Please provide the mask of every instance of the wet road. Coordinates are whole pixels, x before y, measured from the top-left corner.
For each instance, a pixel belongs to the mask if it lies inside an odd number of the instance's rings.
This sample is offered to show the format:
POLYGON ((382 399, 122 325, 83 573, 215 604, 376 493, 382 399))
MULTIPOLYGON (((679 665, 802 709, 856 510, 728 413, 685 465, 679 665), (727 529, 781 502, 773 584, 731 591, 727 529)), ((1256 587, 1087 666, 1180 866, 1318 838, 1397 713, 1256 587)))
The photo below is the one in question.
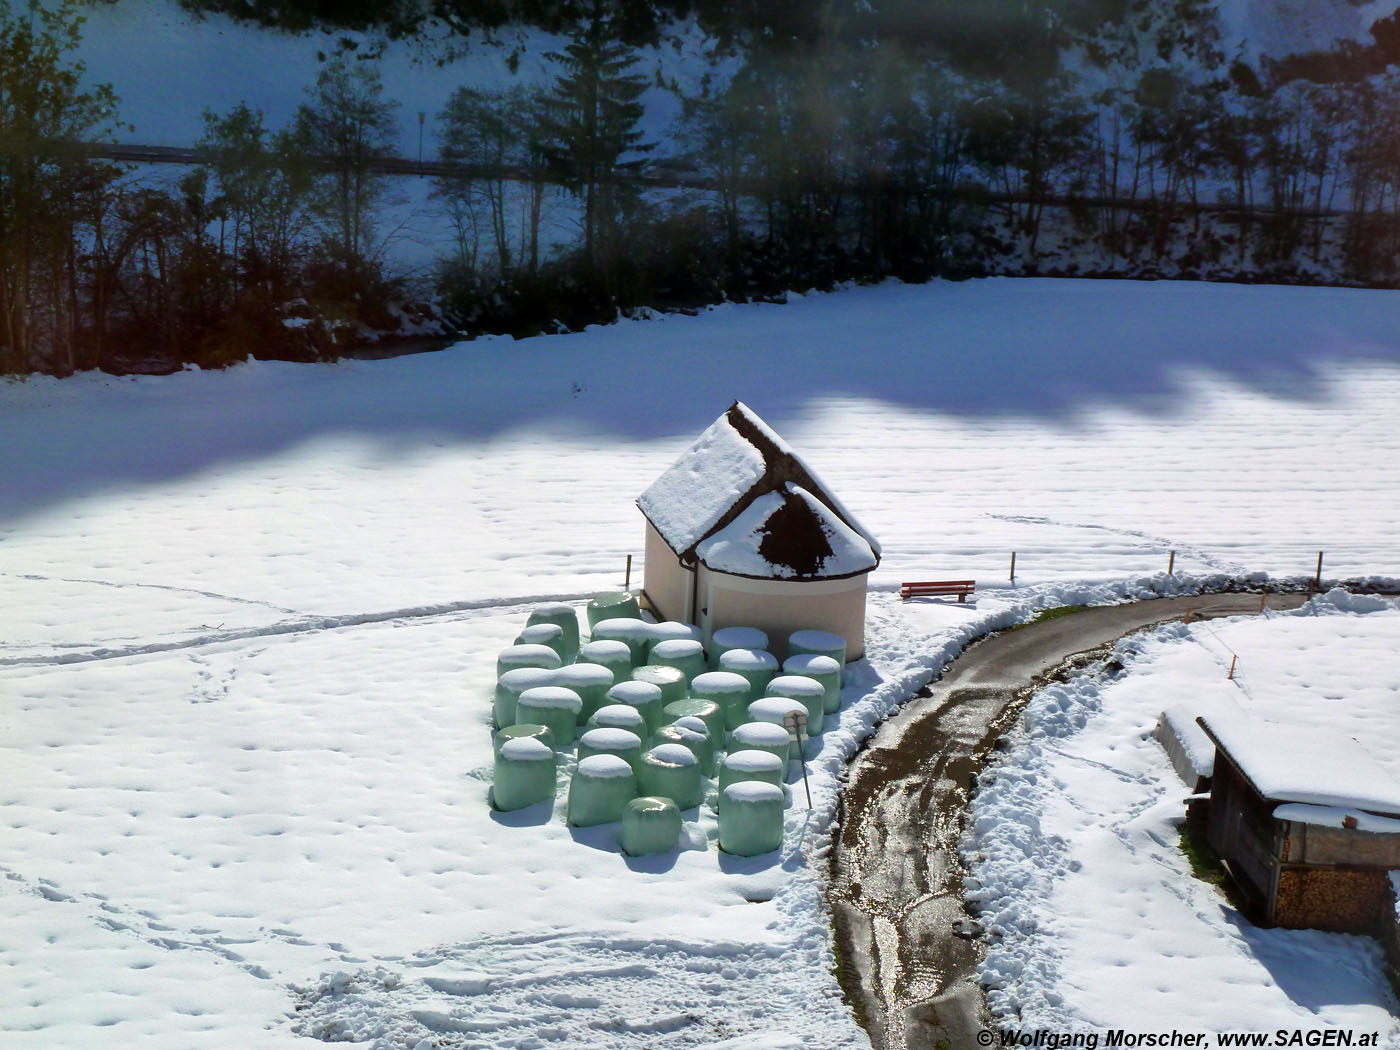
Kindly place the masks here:
MULTIPOLYGON (((877 1050, 956 1050, 977 1045, 975 1035, 983 1026, 984 1000, 974 976, 980 955, 979 930, 964 908, 958 844, 971 781, 997 742, 1018 719, 1025 702, 1038 685, 1091 664, 1118 638, 1148 626, 1192 615, 1197 618, 1258 613, 1262 595, 1245 593, 1166 598, 1087 610, 984 639, 967 649, 929 688, 881 726, 848 770, 841 823, 832 857, 830 901, 835 921, 843 984, 877 1050)), ((1304 594, 1269 594, 1269 609, 1296 608, 1307 599, 1304 594)))

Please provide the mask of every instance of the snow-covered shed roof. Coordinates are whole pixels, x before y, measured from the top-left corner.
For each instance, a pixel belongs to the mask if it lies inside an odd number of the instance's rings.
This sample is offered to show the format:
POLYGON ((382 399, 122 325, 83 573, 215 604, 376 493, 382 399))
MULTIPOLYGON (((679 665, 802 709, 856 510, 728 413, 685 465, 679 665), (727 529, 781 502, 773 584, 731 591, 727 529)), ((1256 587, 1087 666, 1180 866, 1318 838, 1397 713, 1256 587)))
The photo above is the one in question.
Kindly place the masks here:
POLYGON ((880 545, 816 476, 796 452, 746 405, 736 401, 636 501, 642 513, 684 563, 699 561, 715 571, 761 578, 837 578, 869 571, 878 564, 880 545))
POLYGON ((1264 799, 1276 802, 1360 810, 1387 816, 1400 816, 1400 784, 1353 738, 1324 730, 1285 725, 1239 714, 1203 715, 1199 722, 1220 750, 1228 755, 1264 799))

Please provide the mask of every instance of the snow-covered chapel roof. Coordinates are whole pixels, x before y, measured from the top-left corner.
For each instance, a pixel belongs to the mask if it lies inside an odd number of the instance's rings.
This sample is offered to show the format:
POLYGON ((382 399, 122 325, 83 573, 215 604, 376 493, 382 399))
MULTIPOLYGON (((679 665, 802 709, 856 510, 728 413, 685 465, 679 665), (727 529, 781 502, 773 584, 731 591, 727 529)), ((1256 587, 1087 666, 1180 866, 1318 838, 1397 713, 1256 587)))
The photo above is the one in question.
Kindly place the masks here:
POLYGON ((638 498, 638 507, 683 562, 699 561, 715 571, 751 577, 797 579, 837 578, 869 571, 879 563, 880 545, 787 444, 745 404, 736 401, 638 498))

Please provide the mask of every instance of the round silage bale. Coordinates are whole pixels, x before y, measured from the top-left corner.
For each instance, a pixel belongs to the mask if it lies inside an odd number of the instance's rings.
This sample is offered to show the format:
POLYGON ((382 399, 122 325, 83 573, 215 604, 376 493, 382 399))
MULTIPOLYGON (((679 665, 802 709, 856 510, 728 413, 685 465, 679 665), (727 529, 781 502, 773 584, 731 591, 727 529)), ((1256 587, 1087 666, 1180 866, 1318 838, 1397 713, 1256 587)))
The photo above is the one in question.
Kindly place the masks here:
POLYGON ((549 646, 559 658, 561 665, 568 662, 573 658, 566 645, 563 631, 557 624, 544 623, 525 627, 515 639, 515 645, 534 644, 549 646))
POLYGON ((843 668, 846 661, 846 644, 843 636, 830 632, 813 629, 804 629, 792 633, 788 640, 788 655, 814 654, 827 656, 836 660, 843 668))
POLYGON ((758 781, 781 786, 785 778, 787 763, 772 752, 763 750, 742 750, 729 752, 719 766, 719 788, 721 792, 732 783, 747 781, 758 781))
POLYGON ((710 667, 717 670, 720 666, 720 658, 724 652, 734 649, 747 649, 767 651, 769 643, 768 635, 758 628, 743 626, 730 626, 712 632, 709 650, 710 667))
POLYGON ((822 731, 826 690, 822 683, 809 677, 797 675, 780 675, 773 678, 766 687, 767 694, 771 696, 783 696, 799 701, 807 708, 807 734, 816 735, 822 731))
POLYGON ((577 663, 558 668, 554 684, 572 689, 578 693, 583 704, 579 717, 579 723, 583 724, 592 713, 609 702, 607 693, 614 683, 613 671, 601 665, 582 663, 577 663))
POLYGON ((620 820, 627 804, 636 796, 636 776, 627 761, 617 755, 599 754, 585 758, 578 763, 570 783, 568 802, 568 819, 571 824, 584 827, 620 820))
POLYGON ((574 690, 559 686, 550 685, 527 689, 521 693, 516 703, 516 721, 547 725, 554 737, 554 744, 557 749, 569 748, 575 741, 578 714, 582 706, 582 700, 574 690))
POLYGON ((633 669, 631 679, 635 681, 651 684, 661 688, 663 705, 684 699, 687 691, 684 673, 678 669, 670 666, 646 665, 633 669))
POLYGON ((561 666, 562 662, 557 652, 547 645, 536 643, 532 644, 516 643, 498 653, 496 665, 498 679, 509 671, 522 668, 556 669, 561 666))
POLYGON ((523 667, 507 671, 500 675, 496 684, 493 705, 493 723, 498 728, 504 728, 515 724, 519 696, 528 689, 554 684, 555 669, 536 667, 523 667))
POLYGON ((754 697, 750 695, 751 683, 742 675, 727 671, 710 671, 695 677, 690 683, 689 690, 691 698, 710 699, 724 710, 726 730, 731 730, 742 724, 747 719, 747 705, 754 697))
POLYGON ((609 689, 607 696, 611 703, 629 706, 637 711, 644 719, 648 736, 662 726, 663 693, 660 686, 649 682, 628 680, 619 682, 609 689))
POLYGON ((535 606, 527 616, 527 627, 542 624, 551 624, 561 627, 565 650, 563 658, 566 663, 576 658, 580 645, 580 627, 576 608, 567 604, 558 603, 535 606))
POLYGON ((713 776, 715 768, 715 746, 703 727, 698 731, 690 727, 673 724, 661 727, 653 737, 654 744, 679 744, 688 748, 695 757, 704 776, 713 776))
POLYGON ((649 665, 672 667, 682 672, 686 686, 689 686, 693 679, 706 672, 706 662, 704 652, 700 642, 692 639, 666 639, 651 647, 648 657, 649 665))
POLYGON ((621 844, 623 852, 634 857, 670 851, 677 846, 682 825, 680 809, 672 799, 652 796, 641 796, 628 803, 622 815, 621 844))
POLYGON ((778 660, 767 650, 745 649, 732 649, 727 651, 720 657, 719 664, 720 670, 738 674, 745 678, 750 684, 749 702, 762 697, 767 683, 778 671, 778 660))
POLYGON ((743 724, 729 734, 728 748, 730 752, 745 750, 760 750, 770 752, 783 761, 784 768, 792 755, 794 746, 788 732, 784 726, 770 722, 756 721, 743 724))
POLYGON ((537 739, 553 750, 554 746, 553 734, 548 727, 537 723, 520 723, 500 729, 493 735, 493 751, 498 752, 503 745, 511 739, 526 738, 537 739))
POLYGON ((638 776, 641 793, 671 799, 683 810, 699 805, 703 798, 701 770, 698 761, 688 748, 679 744, 661 744, 643 754, 638 776))
POLYGON ((635 772, 639 769, 641 756, 643 752, 643 742, 635 731, 617 727, 594 727, 585 731, 579 739, 577 752, 579 761, 596 754, 614 754, 628 762, 635 772))
POLYGON ((706 726, 708 735, 713 745, 717 750, 722 747, 725 735, 724 711, 718 704, 710 700, 695 698, 688 698, 665 704, 662 714, 663 724, 671 724, 684 717, 691 716, 700 718, 706 726))
POLYGON ((511 811, 554 798, 556 776, 555 753, 538 737, 520 736, 505 741, 495 755, 493 784, 491 794, 495 808, 504 811, 511 811))
POLYGON ((808 677, 820 682, 825 690, 823 705, 824 714, 830 715, 839 711, 841 703, 842 666, 834 658, 818 654, 803 653, 790 657, 784 661, 782 668, 784 674, 798 675, 808 677))
POLYGON ((636 597, 630 593, 625 591, 598 593, 589 602, 585 611, 591 632, 602 621, 614 618, 640 619, 640 610, 636 597))
POLYGON ((703 642, 703 633, 697 626, 677 621, 663 621, 649 624, 649 638, 647 646, 648 660, 652 650, 659 644, 666 641, 688 641, 703 642))
POLYGON ((601 621, 594 625, 591 634, 591 641, 609 640, 622 642, 628 646, 631 667, 635 668, 645 663, 646 653, 652 637, 651 630, 653 625, 639 619, 623 618, 614 618, 601 621))
POLYGON ((625 642, 603 639, 588 642, 580 646, 577 659, 578 663, 589 663, 606 667, 613 672, 615 682, 629 680, 632 666, 630 649, 625 642))
POLYGON ((627 730, 637 736, 645 746, 650 737, 650 730, 643 714, 633 706, 616 703, 600 708, 587 721, 587 728, 617 728, 627 730))
POLYGON ((720 848, 729 853, 741 856, 753 856, 779 849, 782 843, 784 794, 781 788, 773 784, 756 781, 740 781, 729 785, 719 793, 719 828, 720 848))

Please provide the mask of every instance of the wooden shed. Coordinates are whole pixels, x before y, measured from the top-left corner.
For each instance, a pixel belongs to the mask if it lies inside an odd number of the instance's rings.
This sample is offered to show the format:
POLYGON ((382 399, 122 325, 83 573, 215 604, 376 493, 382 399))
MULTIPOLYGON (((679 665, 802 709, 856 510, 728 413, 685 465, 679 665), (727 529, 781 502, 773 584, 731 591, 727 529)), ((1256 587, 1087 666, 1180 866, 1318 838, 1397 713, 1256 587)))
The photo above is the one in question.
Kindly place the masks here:
POLYGON ((644 594, 659 617, 698 624, 707 642, 715 630, 730 626, 754 626, 767 632, 775 655, 784 658, 788 633, 802 629, 829 630, 845 639, 848 660, 863 656, 866 582, 879 560, 880 546, 792 448, 746 405, 736 401, 636 501, 646 520, 644 594))
POLYGON ((1207 821, 1208 840, 1264 924, 1370 934, 1390 922, 1393 903, 1387 872, 1400 868, 1400 784, 1353 739, 1340 734, 1273 723, 1243 715, 1211 715, 1198 720, 1216 748, 1207 821))

